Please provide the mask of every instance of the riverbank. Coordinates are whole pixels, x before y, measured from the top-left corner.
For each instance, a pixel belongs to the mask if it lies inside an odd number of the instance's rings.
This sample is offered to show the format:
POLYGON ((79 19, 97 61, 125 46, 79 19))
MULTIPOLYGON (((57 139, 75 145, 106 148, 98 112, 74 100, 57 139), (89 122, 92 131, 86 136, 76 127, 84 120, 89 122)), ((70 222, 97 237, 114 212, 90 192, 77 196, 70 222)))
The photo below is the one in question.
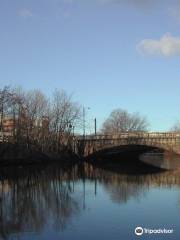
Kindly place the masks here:
POLYGON ((24 145, 20 145, 8 143, 0 143, 0 166, 4 166, 25 165, 45 164, 54 163, 62 163, 73 162, 75 163, 79 161, 79 160, 78 156, 69 151, 64 151, 59 153, 55 153, 49 152, 44 153, 34 148, 29 148, 29 149, 24 145))

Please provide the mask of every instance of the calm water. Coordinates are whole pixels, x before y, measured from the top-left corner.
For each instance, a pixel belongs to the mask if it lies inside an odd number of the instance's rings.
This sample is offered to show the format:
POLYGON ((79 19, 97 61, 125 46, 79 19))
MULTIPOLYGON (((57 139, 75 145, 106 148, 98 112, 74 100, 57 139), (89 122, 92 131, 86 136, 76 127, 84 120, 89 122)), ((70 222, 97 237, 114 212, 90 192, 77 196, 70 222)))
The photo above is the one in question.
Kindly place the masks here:
POLYGON ((0 188, 0 239, 55 239, 69 240, 73 239, 80 240, 93 240, 145 239, 180 239, 180 173, 177 171, 171 171, 142 174, 139 175, 120 173, 117 167, 108 170, 101 168, 94 167, 86 163, 67 167, 48 166, 43 168, 17 168, 12 169, 8 168, 0 170, 1 175, 0 188), (161 228, 174 229, 174 233, 166 235, 149 235, 145 234, 138 238, 134 233, 134 229, 138 226, 149 228, 161 228))

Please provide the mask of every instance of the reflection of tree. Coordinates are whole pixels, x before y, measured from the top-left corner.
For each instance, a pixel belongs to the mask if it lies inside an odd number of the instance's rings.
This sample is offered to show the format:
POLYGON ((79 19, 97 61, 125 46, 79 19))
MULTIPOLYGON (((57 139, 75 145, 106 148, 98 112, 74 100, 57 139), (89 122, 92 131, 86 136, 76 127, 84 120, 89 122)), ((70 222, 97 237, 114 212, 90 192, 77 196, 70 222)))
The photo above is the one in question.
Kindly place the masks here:
POLYGON ((73 194, 74 188, 74 182, 85 184, 87 178, 90 182, 94 182, 95 190, 94 192, 98 194, 98 185, 101 184, 114 202, 121 203, 119 204, 125 203, 131 199, 139 199, 147 192, 150 187, 171 187, 176 186, 180 187, 180 176, 179 172, 174 172, 170 171, 153 174, 139 175, 133 175, 123 174, 113 169, 102 169, 86 163, 87 164, 80 164, 73 167, 61 168, 54 166, 48 167, 24 168, 10 169, 9 167, 6 171, 0 168, 0 238, 7 239, 9 235, 13 233, 32 232, 42 232, 45 226, 49 226, 57 231, 62 230, 66 227, 72 217, 80 211, 80 206, 85 198, 86 191, 84 191, 84 195, 78 194, 79 195, 73 194))
POLYGON ((2 237, 6 239, 10 233, 27 232, 40 232, 47 222, 47 221, 51 221, 53 227, 57 230, 63 230, 66 226, 68 222, 73 215, 78 213, 79 209, 78 203, 73 199, 72 195, 72 191, 69 174, 65 173, 62 169, 52 168, 51 171, 45 171, 40 173, 36 172, 32 172, 23 177, 19 177, 7 180, 1 181, 0 186, 0 233, 2 237))
MULTIPOLYGON (((98 179, 104 187, 106 191, 110 194, 111 199, 115 202, 121 203, 125 203, 131 198, 135 198, 137 199, 143 195, 144 195, 147 189, 143 182, 139 181, 138 182, 138 178, 132 179, 132 176, 124 175, 117 173, 98 168, 93 169, 94 177, 97 177, 98 179)), ((89 171, 87 170, 91 177, 92 178, 90 171, 91 173, 92 169, 89 171)), ((88 167, 85 168, 88 169, 88 167)))
POLYGON ((119 184, 116 183, 112 185, 113 184, 105 184, 105 188, 110 194, 111 195, 111 199, 115 202, 120 203, 126 203, 130 198, 134 198, 138 199, 146 192, 146 188, 135 183, 131 183, 123 182, 119 184))
POLYGON ((85 168, 86 177, 93 180, 98 178, 98 182, 104 185, 105 190, 110 194, 112 200, 119 203, 125 203, 132 198, 139 199, 144 196, 150 187, 167 187, 172 188, 170 187, 176 186, 180 187, 180 176, 179 171, 167 171, 151 174, 138 175, 134 175, 122 174, 113 168, 108 170, 107 169, 99 168, 85 163, 84 170, 85 168))

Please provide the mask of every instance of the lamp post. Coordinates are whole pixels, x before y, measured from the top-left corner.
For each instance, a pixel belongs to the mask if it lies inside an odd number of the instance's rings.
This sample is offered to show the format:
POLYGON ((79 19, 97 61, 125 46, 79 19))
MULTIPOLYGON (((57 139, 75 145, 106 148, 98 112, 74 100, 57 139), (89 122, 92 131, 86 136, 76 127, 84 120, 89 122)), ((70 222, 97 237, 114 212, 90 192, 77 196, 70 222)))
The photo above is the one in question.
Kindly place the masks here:
MULTIPOLYGON (((85 139, 86 131, 86 112, 85 111, 86 109, 83 105, 83 139, 85 139)), ((90 110, 90 107, 87 107, 87 110, 90 110)))
POLYGON ((72 128, 73 140, 73 151, 75 154, 76 149, 75 144, 75 126, 73 124, 72 128))
POLYGON ((74 125, 72 126, 73 130, 73 136, 74 138, 75 130, 75 126, 74 125))
POLYGON ((97 119, 95 117, 94 122, 94 131, 96 137, 97 134, 97 119))
POLYGON ((75 126, 71 124, 73 123, 71 122, 67 122, 67 126, 70 132, 70 134, 72 138, 71 137, 72 141, 71 144, 72 150, 75 154, 76 149, 75 144, 75 126))
POLYGON ((85 140, 85 107, 83 105, 83 137, 85 140))

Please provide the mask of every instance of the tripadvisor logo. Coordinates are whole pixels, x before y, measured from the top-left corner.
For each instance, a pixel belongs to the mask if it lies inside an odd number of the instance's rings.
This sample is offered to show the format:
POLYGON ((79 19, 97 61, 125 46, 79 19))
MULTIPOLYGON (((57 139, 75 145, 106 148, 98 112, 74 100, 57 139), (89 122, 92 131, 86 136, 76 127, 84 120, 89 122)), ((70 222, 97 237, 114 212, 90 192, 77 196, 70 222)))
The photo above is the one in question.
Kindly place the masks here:
POLYGON ((143 228, 141 227, 136 227, 135 230, 135 234, 139 236, 143 234, 143 228))
POLYGON ((135 228, 135 233, 137 236, 141 236, 143 234, 172 234, 174 230, 172 229, 164 229, 166 228, 160 229, 162 228, 157 229, 153 229, 138 227, 135 228))

